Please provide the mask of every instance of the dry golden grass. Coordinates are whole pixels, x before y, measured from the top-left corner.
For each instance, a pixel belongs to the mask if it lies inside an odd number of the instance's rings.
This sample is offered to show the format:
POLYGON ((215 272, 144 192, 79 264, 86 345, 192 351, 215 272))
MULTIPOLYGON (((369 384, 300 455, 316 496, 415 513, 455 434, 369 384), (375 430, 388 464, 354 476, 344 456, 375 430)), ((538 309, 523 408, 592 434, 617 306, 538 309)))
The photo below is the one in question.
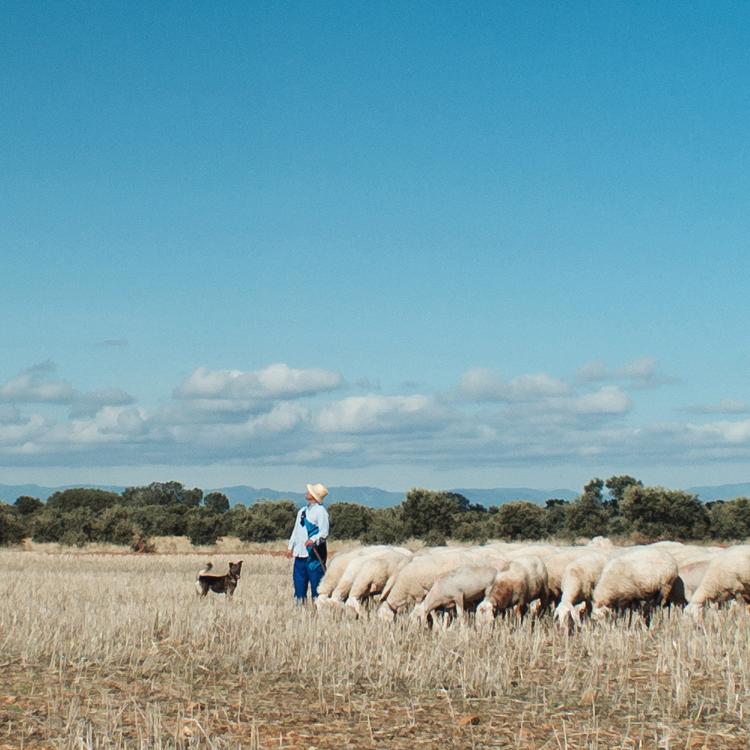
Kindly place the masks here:
MULTIPOLYGON (((273 554, 248 555, 234 601, 214 595, 199 601, 194 590, 195 573, 207 561, 204 554, 111 555, 2 550, 0 564, 0 748, 411 748, 746 748, 750 700, 750 622, 743 608, 708 612, 702 628, 681 615, 657 616, 650 629, 618 623, 589 627, 570 637, 555 631, 550 622, 500 623, 488 633, 466 626, 424 633, 404 621, 388 627, 377 619, 321 618, 291 602, 290 562, 273 554)), ((213 564, 220 569, 235 555, 214 555, 213 564)))
MULTIPOLYGON (((284 554, 287 548, 286 540, 276 540, 268 542, 247 542, 233 536, 220 537, 214 545, 194 546, 186 536, 155 536, 148 539, 156 553, 166 555, 210 555, 214 556, 225 555, 233 556, 267 554, 275 555, 284 554)), ((120 545, 104 543, 90 543, 80 548, 73 548, 57 543, 42 543, 25 538, 22 547, 25 551, 40 552, 50 554, 94 554, 129 555, 132 551, 120 545)), ((336 551, 344 551, 361 546, 361 542, 354 540, 336 540, 336 551)), ((412 539, 404 544, 413 551, 425 545, 421 541, 412 539)))

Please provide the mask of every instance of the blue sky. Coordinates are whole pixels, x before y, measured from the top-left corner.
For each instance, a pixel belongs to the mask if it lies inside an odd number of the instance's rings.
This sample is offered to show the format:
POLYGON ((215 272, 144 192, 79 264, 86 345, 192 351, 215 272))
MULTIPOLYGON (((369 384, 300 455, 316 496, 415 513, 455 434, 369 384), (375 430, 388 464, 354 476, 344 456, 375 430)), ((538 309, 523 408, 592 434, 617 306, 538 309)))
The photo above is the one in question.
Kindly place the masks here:
POLYGON ((750 480, 750 418, 748 318, 750 157, 747 130, 750 93, 750 6, 739 3, 569 3, 405 4, 10 3, 0 11, 0 250, 2 261, 0 392, 0 481, 135 483, 173 478, 201 486, 243 483, 287 489, 306 481, 376 485, 580 487, 590 476, 628 472, 649 483, 677 486, 750 480))

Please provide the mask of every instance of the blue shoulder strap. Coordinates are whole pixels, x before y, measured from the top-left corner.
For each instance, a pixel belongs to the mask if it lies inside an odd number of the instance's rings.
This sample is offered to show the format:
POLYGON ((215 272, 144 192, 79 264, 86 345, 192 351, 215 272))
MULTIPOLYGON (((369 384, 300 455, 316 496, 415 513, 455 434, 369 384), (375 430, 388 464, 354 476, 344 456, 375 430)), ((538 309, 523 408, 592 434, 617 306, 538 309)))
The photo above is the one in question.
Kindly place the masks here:
POLYGON ((307 533, 309 539, 319 533, 319 527, 308 519, 306 515, 304 517, 304 523, 307 533))

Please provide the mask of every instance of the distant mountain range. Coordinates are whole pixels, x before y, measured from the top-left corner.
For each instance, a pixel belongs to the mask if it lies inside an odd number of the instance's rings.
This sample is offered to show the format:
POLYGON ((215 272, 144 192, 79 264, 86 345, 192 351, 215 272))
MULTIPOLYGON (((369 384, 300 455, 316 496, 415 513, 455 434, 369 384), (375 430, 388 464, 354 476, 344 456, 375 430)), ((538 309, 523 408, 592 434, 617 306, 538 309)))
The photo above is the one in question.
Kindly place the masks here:
POLYGON ((689 492, 697 494, 702 501, 707 502, 718 500, 730 500, 739 497, 750 497, 750 483, 739 483, 714 486, 706 486, 692 487, 688 489, 689 492))
MULTIPOLYGON (((450 491, 461 493, 471 502, 481 504, 487 507, 500 505, 517 500, 524 500, 542 504, 550 497, 573 501, 580 493, 567 489, 542 490, 529 488, 495 488, 491 489, 457 488, 450 491)), ((360 504, 375 508, 393 507, 404 500, 405 492, 392 492, 373 487, 363 486, 357 487, 337 486, 329 488, 328 503, 347 502, 360 504)), ((286 499, 301 504, 304 500, 304 493, 238 485, 203 490, 206 494, 212 491, 222 492, 229 498, 232 505, 239 503, 249 505, 262 500, 277 500, 286 499)), ((49 487, 34 484, 14 485, 0 484, 0 501, 11 504, 20 496, 26 495, 46 500, 53 492, 74 487, 94 487, 120 493, 124 490, 124 486, 83 484, 49 487)), ((696 494, 705 502, 716 500, 727 500, 739 497, 750 497, 750 482, 712 486, 691 487, 686 490, 696 494)))

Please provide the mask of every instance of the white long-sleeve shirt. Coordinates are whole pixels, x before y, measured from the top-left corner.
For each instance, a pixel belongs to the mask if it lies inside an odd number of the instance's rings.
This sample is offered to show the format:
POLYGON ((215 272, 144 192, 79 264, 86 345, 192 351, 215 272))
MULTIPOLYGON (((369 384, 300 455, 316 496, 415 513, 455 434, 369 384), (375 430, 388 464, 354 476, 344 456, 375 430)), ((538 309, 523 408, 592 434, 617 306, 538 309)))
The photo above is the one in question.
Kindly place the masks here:
POLYGON ((308 548, 304 545, 309 539, 317 544, 326 539, 329 533, 329 520, 327 510, 321 505, 317 503, 311 503, 299 510, 291 536, 287 547, 292 551, 294 557, 308 558, 308 548))

